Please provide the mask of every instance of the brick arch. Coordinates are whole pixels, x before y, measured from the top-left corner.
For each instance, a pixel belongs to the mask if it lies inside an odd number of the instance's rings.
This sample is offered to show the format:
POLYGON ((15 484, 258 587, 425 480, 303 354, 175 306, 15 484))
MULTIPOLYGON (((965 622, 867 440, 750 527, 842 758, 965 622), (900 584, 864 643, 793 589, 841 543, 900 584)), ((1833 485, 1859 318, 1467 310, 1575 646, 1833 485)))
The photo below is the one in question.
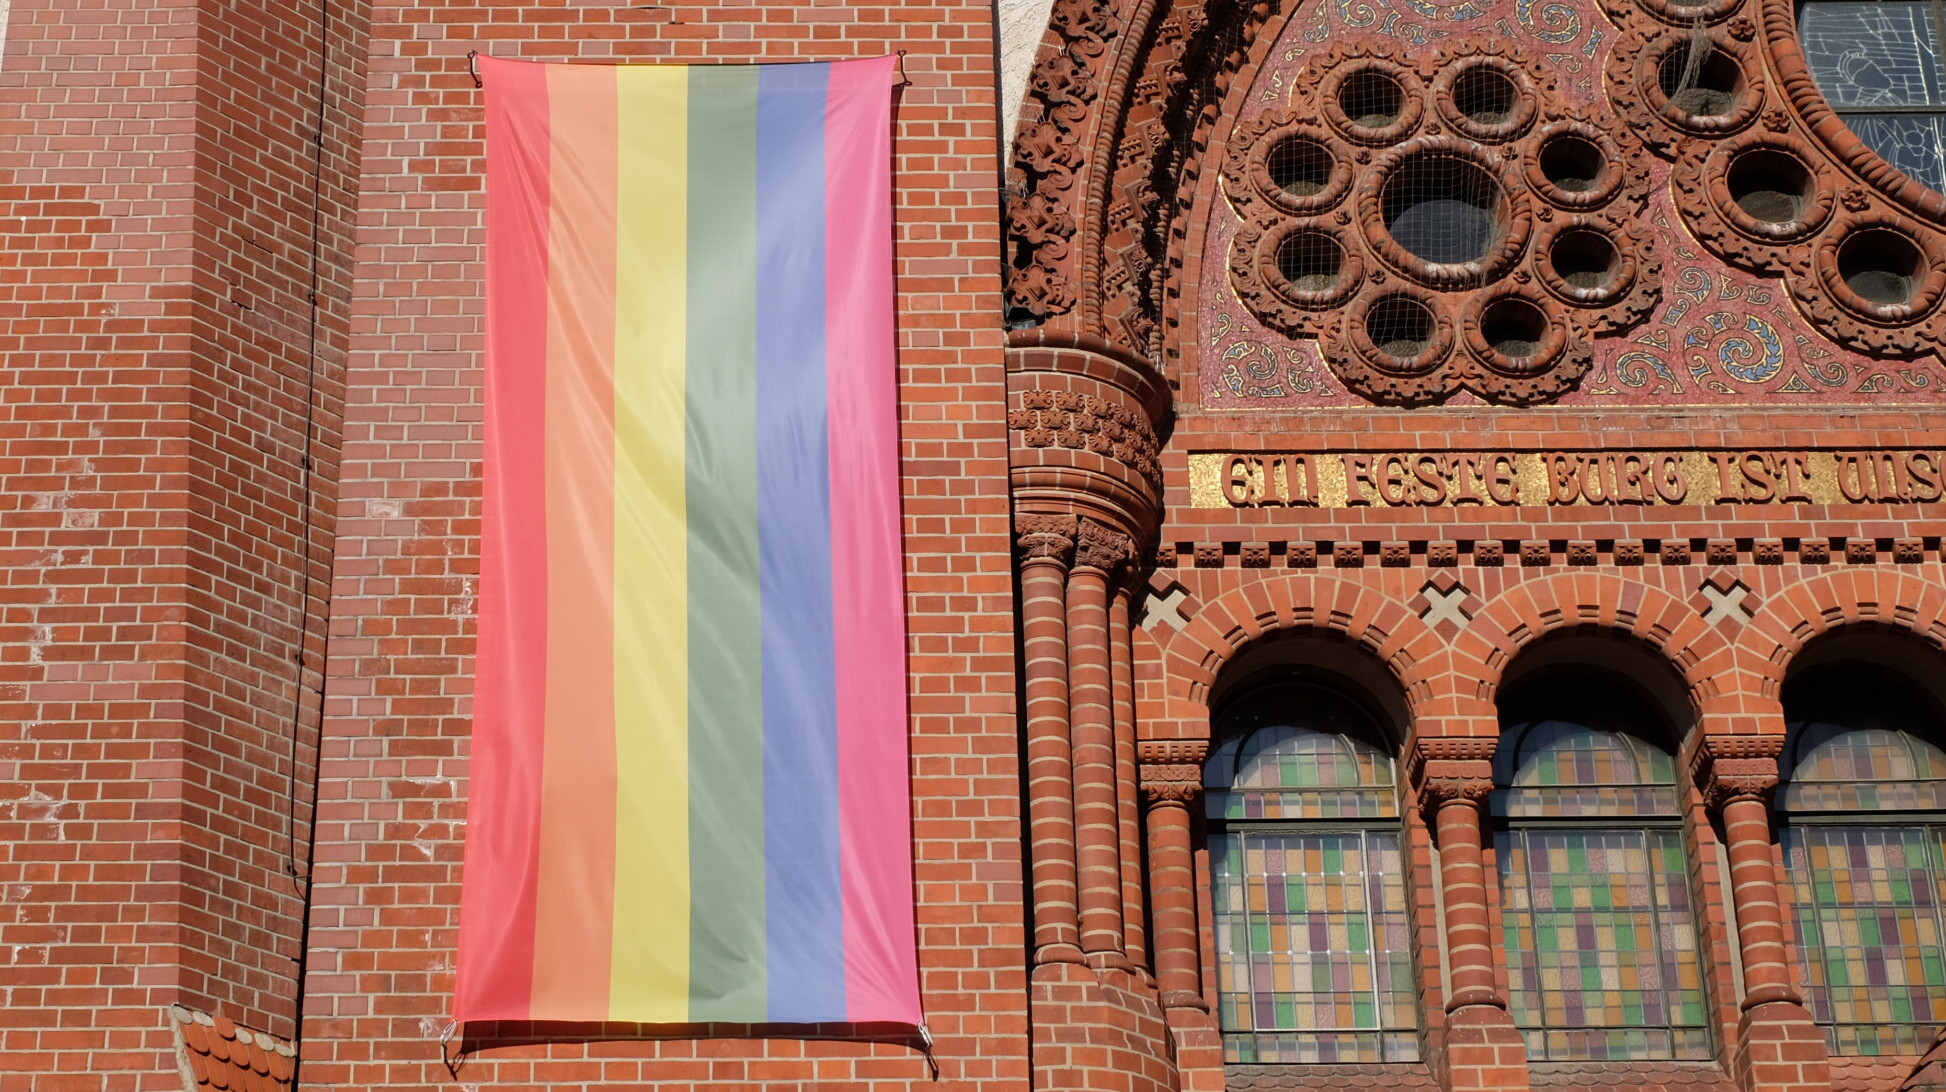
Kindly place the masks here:
POLYGON ((1164 716, 1143 721, 1144 738, 1207 738, 1209 726, 1208 694, 1223 666, 1255 640, 1274 633, 1306 631, 1343 637, 1378 658, 1402 688, 1409 712, 1432 700, 1427 681, 1443 672, 1446 644, 1423 620, 1399 602, 1360 584, 1330 576, 1296 573, 1251 582, 1197 606, 1192 621, 1163 648, 1164 716))
POLYGON ((1703 723, 1713 732, 1734 731, 1747 672, 1739 671, 1733 645, 1692 606, 1653 585, 1608 574, 1572 572, 1517 583, 1489 601, 1453 642, 1449 677, 1437 685, 1447 700, 1419 725, 1423 736, 1480 734, 1482 723, 1498 725, 1495 698, 1504 670, 1518 653, 1551 634, 1572 632, 1607 633, 1636 641, 1664 658, 1680 674, 1703 723))
POLYGON ((1935 648, 1946 651, 1946 588, 1893 569, 1874 567, 1833 572, 1795 584, 1764 602, 1737 641, 1738 659, 1748 663, 1756 677, 1753 692, 1770 707, 1776 707, 1786 671, 1796 655, 1815 638, 1838 630, 1874 626, 1913 634, 1935 648))

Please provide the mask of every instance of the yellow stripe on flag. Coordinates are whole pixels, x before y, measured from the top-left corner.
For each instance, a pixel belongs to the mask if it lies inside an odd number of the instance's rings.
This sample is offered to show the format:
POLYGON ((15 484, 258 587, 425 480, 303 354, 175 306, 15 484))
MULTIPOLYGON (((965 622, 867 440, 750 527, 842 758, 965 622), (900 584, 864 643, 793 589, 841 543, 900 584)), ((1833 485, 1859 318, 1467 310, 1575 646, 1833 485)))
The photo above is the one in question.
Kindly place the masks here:
POLYGON ((619 789, 610 1019, 677 1023, 689 1019, 690 877, 687 770, 688 694, 686 511, 684 457, 688 70, 682 67, 628 68, 620 70, 616 343, 615 708, 619 789))

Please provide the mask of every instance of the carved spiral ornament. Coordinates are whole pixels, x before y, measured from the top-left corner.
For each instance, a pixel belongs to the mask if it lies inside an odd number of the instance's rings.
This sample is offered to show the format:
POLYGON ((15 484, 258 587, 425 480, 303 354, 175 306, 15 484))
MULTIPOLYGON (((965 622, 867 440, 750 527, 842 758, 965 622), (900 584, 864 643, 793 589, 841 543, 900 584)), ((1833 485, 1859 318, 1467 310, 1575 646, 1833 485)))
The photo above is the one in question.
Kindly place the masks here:
POLYGON ((1420 61, 1384 42, 1337 48, 1311 62, 1318 75, 1282 109, 1266 111, 1238 132, 1223 170, 1226 193, 1243 220, 1229 254, 1230 279, 1241 301, 1266 325, 1288 336, 1319 338, 1326 361, 1345 384, 1372 401, 1409 406, 1439 402, 1464 389, 1494 403, 1529 404, 1551 400, 1573 387, 1591 366, 1593 336, 1631 327, 1658 299, 1660 265, 1652 235, 1638 227, 1648 178, 1611 135, 1618 126, 1563 104, 1545 67, 1507 43, 1472 40, 1455 43, 1420 61))

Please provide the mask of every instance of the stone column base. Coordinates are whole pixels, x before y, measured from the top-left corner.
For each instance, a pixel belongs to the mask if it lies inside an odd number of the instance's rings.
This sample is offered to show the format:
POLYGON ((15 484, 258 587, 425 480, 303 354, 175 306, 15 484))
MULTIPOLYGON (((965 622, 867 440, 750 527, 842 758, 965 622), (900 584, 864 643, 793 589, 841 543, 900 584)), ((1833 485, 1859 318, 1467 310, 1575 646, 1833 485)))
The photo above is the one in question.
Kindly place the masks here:
POLYGON ((1445 1086, 1448 1092, 1527 1092, 1530 1086, 1524 1040, 1505 1010, 1492 1005, 1467 1005, 1449 1013, 1445 1049, 1445 1086))
POLYGON ((1734 1072, 1741 1092, 1824 1092, 1832 1086, 1826 1039, 1801 1003, 1778 1001, 1755 1006, 1743 1012, 1739 1022, 1739 1045, 1734 1072))

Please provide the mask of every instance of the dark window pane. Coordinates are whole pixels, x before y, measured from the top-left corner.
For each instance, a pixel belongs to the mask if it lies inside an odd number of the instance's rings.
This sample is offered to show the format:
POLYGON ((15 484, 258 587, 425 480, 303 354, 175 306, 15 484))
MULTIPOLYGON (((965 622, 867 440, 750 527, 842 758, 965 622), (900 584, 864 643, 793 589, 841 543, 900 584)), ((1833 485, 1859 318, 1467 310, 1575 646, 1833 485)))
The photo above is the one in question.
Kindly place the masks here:
POLYGON ((1841 114, 1846 123, 1861 140, 1909 176, 1935 190, 1946 190, 1946 154, 1942 154, 1942 117, 1937 115, 1873 115, 1841 114))
POLYGON ((1928 4, 1890 0, 1886 2, 1821 2, 1804 5, 1799 14, 1799 32, 1809 65, 1821 90, 1834 107, 1885 107, 1937 105, 1942 103, 1940 52, 1928 4))

